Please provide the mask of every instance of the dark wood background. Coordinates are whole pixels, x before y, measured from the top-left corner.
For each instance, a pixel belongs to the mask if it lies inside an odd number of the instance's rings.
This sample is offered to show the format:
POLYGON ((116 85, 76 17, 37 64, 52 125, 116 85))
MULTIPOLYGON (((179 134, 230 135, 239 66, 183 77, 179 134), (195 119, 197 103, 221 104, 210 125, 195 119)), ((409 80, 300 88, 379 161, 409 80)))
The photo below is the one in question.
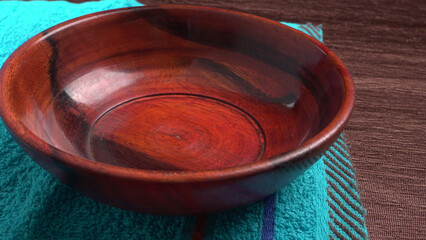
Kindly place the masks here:
POLYGON ((426 88, 426 0, 397 1, 375 0, 342 1, 326 0, 322 1, 314 0, 268 0, 260 1, 238 0, 143 0, 143 4, 186 4, 218 7, 246 12, 276 20, 301 23, 310 22, 323 25, 325 44, 333 50, 340 57, 350 70, 355 82, 357 93, 355 110, 346 129, 346 136, 349 140, 353 162, 356 168, 363 203, 367 210, 367 225, 371 239, 426 239, 426 88))

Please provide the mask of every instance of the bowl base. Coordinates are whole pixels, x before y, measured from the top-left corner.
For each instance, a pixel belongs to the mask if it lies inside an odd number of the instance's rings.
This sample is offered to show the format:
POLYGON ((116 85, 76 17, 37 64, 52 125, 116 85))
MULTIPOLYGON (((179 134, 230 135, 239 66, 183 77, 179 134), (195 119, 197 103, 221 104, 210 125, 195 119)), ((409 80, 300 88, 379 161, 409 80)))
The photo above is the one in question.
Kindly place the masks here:
POLYGON ((262 159, 265 146, 265 139, 262 129, 249 114, 231 104, 215 99, 203 96, 182 94, 164 94, 152 96, 137 98, 118 105, 111 109, 100 117, 91 128, 88 141, 88 152, 92 160, 127 167, 154 170, 188 170, 193 171, 217 169, 247 164, 262 159))

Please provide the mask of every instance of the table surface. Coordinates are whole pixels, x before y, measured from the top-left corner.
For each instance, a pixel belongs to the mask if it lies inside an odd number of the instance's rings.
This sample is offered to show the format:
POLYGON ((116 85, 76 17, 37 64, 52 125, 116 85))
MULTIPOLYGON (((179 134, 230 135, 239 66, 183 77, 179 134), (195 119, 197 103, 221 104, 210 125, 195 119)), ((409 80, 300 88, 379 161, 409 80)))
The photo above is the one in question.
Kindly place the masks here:
POLYGON ((143 0, 144 4, 162 4, 166 3, 200 5, 218 7, 246 12, 276 20, 290 22, 323 24, 325 44, 339 56, 349 69, 354 79, 357 92, 355 109, 346 129, 346 135, 351 146, 352 160, 356 168, 359 186, 363 203, 367 210, 367 226, 371 239, 424 239, 426 232, 426 94, 426 0, 401 1, 381 0, 336 1, 330 0, 319 1, 315 0, 302 1, 298 0, 266 0, 260 1, 238 0, 229 1, 223 0, 143 0))

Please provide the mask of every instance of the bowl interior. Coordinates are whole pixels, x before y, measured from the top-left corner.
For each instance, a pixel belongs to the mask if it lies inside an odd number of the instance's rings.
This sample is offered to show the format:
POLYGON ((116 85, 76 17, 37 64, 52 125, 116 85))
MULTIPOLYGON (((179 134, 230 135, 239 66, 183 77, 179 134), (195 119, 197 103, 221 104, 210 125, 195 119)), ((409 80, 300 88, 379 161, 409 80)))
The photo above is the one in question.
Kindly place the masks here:
POLYGON ((29 130, 47 143, 73 155, 113 165, 150 170, 179 171, 195 171, 225 168, 265 160, 293 149, 320 132, 336 116, 344 97, 343 80, 330 57, 311 41, 287 28, 263 19, 224 11, 173 7, 167 8, 153 8, 127 9, 96 14, 59 25, 36 36, 19 51, 6 71, 14 76, 4 82, 5 103, 15 117, 29 130))

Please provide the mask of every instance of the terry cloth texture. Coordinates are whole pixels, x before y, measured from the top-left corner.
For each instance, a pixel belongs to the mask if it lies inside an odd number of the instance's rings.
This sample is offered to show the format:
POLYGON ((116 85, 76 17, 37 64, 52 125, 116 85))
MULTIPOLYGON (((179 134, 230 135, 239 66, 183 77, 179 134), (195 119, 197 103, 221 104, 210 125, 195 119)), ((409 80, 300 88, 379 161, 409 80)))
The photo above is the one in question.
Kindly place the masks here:
MULTIPOLYGON (((115 208, 95 201, 70 189, 55 179, 33 162, 14 141, 0 120, 0 239, 181 239, 352 239, 368 239, 365 223, 365 211, 359 200, 354 171, 345 139, 341 137, 323 154, 319 158, 318 162, 292 183, 263 200, 243 207, 203 216, 162 216, 142 214, 115 208)), ((41 1, 26 2, 10 1, 0 1, 0 65, 20 45, 29 38, 47 28, 66 20, 97 11, 139 5, 136 1, 108 1, 77 4, 60 1, 47 2, 41 1)), ((296 24, 284 23, 322 40, 322 27, 309 24, 296 24)))

